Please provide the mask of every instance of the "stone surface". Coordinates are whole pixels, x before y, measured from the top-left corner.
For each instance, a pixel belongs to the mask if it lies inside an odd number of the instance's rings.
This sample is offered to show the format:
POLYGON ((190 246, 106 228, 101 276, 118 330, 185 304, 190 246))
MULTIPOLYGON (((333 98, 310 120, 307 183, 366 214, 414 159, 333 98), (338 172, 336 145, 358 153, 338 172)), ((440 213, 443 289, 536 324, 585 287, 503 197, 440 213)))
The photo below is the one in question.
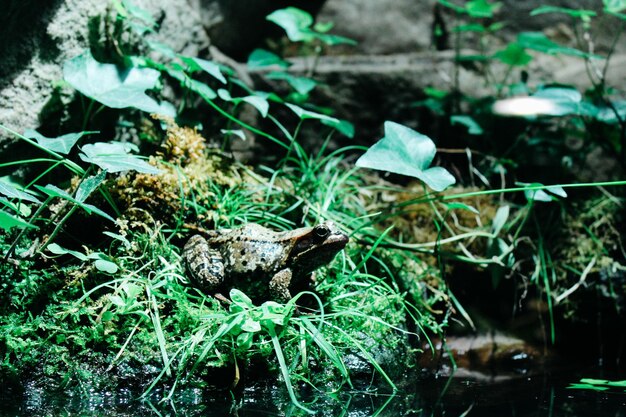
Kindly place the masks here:
MULTIPOLYGON (((97 17, 106 15, 109 2, 100 0, 57 0, 48 2, 25 2, 13 1, 9 2, 10 16, 4 23, 9 23, 0 29, 1 44, 4 55, 0 71, 0 122, 7 126, 20 132, 28 128, 37 128, 40 123, 40 113, 50 101, 56 83, 62 80, 62 63, 89 48, 91 34, 89 24, 97 17)), ((153 39, 170 45, 174 50, 191 55, 199 55, 210 43, 202 25, 198 0, 184 2, 149 0, 136 0, 134 4, 147 10, 161 25, 153 39)))
MULTIPOLYGON (((420 52, 432 48, 431 27, 433 23, 435 0, 394 0, 390 1, 372 0, 330 0, 322 9, 318 17, 322 21, 332 21, 335 25, 334 33, 354 39, 360 43, 353 51, 359 54, 388 54, 420 52)), ((545 5, 575 8, 588 8, 597 10, 602 6, 599 0, 535 0, 527 1, 503 0, 501 8, 493 20, 507 23, 499 35, 505 39, 511 39, 521 31, 552 30, 563 24, 570 25, 570 19, 566 16, 554 13, 530 16, 529 12, 540 6, 545 5)), ((619 26, 614 19, 608 24, 611 19, 599 18, 594 32, 600 37, 599 44, 605 47, 609 44, 612 32, 618 31, 619 26)), ((442 8, 441 15, 448 29, 455 25, 456 17, 449 9, 442 8)), ((566 40, 572 40, 569 32, 566 40)), ((475 47, 475 45, 462 45, 466 47, 475 47)), ((464 2, 452 1, 459 4, 464 2)))

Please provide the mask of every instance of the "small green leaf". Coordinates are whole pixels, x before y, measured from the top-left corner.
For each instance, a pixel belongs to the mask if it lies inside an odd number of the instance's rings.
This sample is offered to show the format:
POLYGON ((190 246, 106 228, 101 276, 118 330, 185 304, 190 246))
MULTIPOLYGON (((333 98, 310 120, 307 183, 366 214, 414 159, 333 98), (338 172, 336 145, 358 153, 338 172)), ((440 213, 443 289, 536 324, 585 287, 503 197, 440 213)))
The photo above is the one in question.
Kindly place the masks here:
POLYGON ((269 109, 269 102, 264 98, 254 95, 249 95, 251 96, 242 97, 241 100, 251 105, 257 109, 263 118, 267 116, 269 109))
POLYGON ((104 272, 109 274, 113 274, 117 272, 119 268, 118 267, 115 263, 107 260, 101 259, 99 259, 94 262, 94 265, 99 271, 104 272))
POLYGON ((238 347, 244 350, 249 350, 252 346, 252 345, 254 338, 254 333, 248 332, 243 332, 237 336, 236 343, 238 347))
POLYGON ((1 228, 8 232, 11 228, 15 227, 20 228, 30 228, 37 229, 37 227, 30 224, 21 218, 8 213, 0 209, 0 228, 1 228))
POLYGON ((294 7, 287 7, 287 8, 276 10, 265 18, 284 29, 289 39, 293 42, 305 41, 304 42, 310 41, 315 38, 315 33, 310 29, 314 21, 312 15, 305 11, 294 7))
POLYGON ((58 197, 72 202, 83 209, 89 214, 94 213, 111 221, 115 221, 112 217, 100 209, 92 205, 79 201, 73 197, 65 191, 51 184, 49 184, 44 187, 37 185, 35 185, 36 188, 47 195, 53 197, 58 197))
POLYGON ((393 122, 387 121, 384 126, 385 130, 385 136, 370 148, 356 161, 356 166, 386 171, 418 178, 435 191, 441 191, 456 182, 454 178, 446 169, 439 167, 429 167, 436 153, 436 147, 431 139, 409 128, 393 122))
POLYGON ((517 43, 513 42, 508 44, 506 48, 495 53, 494 57, 502 62, 507 65, 514 66, 525 66, 533 60, 532 56, 526 52, 524 48, 517 43))
POLYGON ((84 162, 92 163, 109 172, 119 172, 132 170, 143 173, 150 174, 159 174, 160 170, 136 156, 129 153, 132 150, 137 149, 133 145, 128 143, 114 142, 107 143, 103 142, 96 142, 98 143, 83 145, 82 152, 79 156, 84 162))
POLYGON ((355 133, 355 128, 353 124, 345 120, 339 119, 327 120, 325 119, 320 121, 323 124, 332 127, 344 135, 349 138, 353 138, 355 133))
POLYGON ((289 103, 284 104, 295 113, 299 118, 303 120, 308 119, 316 119, 322 121, 324 120, 335 123, 339 123, 339 120, 335 118, 322 114, 303 109, 302 107, 289 103))
POLYGON ((188 77, 185 77, 181 82, 182 86, 198 94, 202 98, 206 101, 214 100, 217 96, 214 90, 204 83, 188 77))
POLYGON ((586 58, 602 59, 602 57, 584 52, 575 48, 561 46, 546 37, 546 35, 540 32, 523 32, 518 35, 517 42, 521 47, 552 55, 563 54, 586 58))
POLYGON ((231 289, 230 293, 229 293, 232 303, 246 310, 254 307, 254 305, 249 297, 241 291, 236 289, 231 289))
POLYGON ((27 201, 34 203, 41 203, 41 201, 34 196, 27 192, 19 189, 13 184, 16 184, 9 180, 9 177, 0 177, 0 194, 12 199, 16 199, 20 200, 27 201))
POLYGON ((180 55, 181 60, 190 66, 192 70, 202 70, 206 72, 213 77, 220 81, 222 83, 226 85, 227 81, 222 72, 219 65, 211 61, 206 60, 194 57, 187 57, 180 55))
MULTIPOLYGON (((559 186, 548 186, 544 189, 530 189, 523 191, 528 201, 532 201, 549 202, 554 201, 559 199, 556 197, 566 198, 567 194, 563 188, 559 186)), ((521 186, 530 186, 532 187, 544 185, 540 183, 516 183, 516 185, 521 186)))
POLYGON ((455 115, 450 117, 450 121, 452 125, 460 124, 468 128, 468 133, 472 135, 480 135, 484 133, 481 127, 471 116, 461 115, 455 115))
POLYGON ((88 196, 100 186, 106 177, 106 171, 103 170, 95 176, 91 176, 83 180, 80 185, 76 192, 76 200, 83 202, 87 199, 88 196))
POLYGON ((256 69, 275 65, 284 68, 290 67, 290 64, 277 55, 271 52, 264 49, 255 49, 250 55, 248 59, 247 64, 250 69, 256 69))
POLYGON ((445 203, 445 205, 449 210, 453 210, 457 209, 471 212, 478 215, 479 211, 475 208, 473 207, 460 202, 453 202, 449 203, 445 203))
POLYGON ((292 88, 300 94, 305 95, 309 93, 316 87, 318 83, 314 80, 310 78, 306 77, 297 77, 290 74, 286 72, 279 72, 275 71, 267 74, 266 78, 274 80, 283 80, 287 82, 292 88))
POLYGON ((491 229, 494 236, 498 236, 505 225, 509 217, 510 209, 511 208, 507 205, 499 207, 492 221, 492 225, 491 229))
POLYGON ((314 36, 321 41, 327 45, 332 46, 343 44, 347 45, 351 45, 353 46, 359 44, 352 39, 345 37, 337 35, 321 33, 315 33, 314 31, 314 36))
POLYGON ((470 24, 465 24, 457 26, 452 29, 453 32, 468 32, 481 33, 486 32, 487 28, 483 25, 478 23, 468 23, 470 24))
POLYGON ((80 252, 64 248, 59 245, 55 243, 51 243, 46 247, 48 251, 56 255, 63 255, 68 254, 73 256, 82 261, 87 261, 89 258, 84 254, 80 252))
POLYGON ((112 321, 114 317, 114 313, 110 311, 106 311, 102 314, 101 319, 101 321, 104 322, 108 322, 112 321))
POLYGON ((261 326, 259 322, 260 321, 253 320, 252 318, 248 317, 244 322, 241 327, 241 330, 245 332, 257 332, 261 330, 261 326))
POLYGON ((93 58, 90 52, 86 52, 65 62, 63 68, 64 79, 77 90, 83 94, 111 108, 124 108, 133 107, 146 112, 163 114, 171 117, 175 116, 167 106, 160 105, 156 100, 145 94, 145 90, 156 88, 160 74, 156 69, 131 67, 126 68, 111 64, 100 63, 93 58))
POLYGON ((604 10, 609 13, 619 13, 626 9, 626 0, 603 0, 604 6, 604 10))
POLYGON ((467 12, 471 17, 480 18, 486 18, 493 17, 493 15, 501 6, 501 2, 491 3, 485 0, 472 0, 467 3, 465 8, 467 12))
POLYGON ((544 115, 561 116, 572 114, 578 114, 581 108, 582 95, 579 91, 573 88, 555 87, 546 87, 534 93, 532 97, 544 100, 550 103, 552 108, 542 114, 544 115))
POLYGON ((562 7, 548 6, 541 6, 531 11, 530 14, 532 16, 549 13, 555 13, 564 14, 574 18, 588 19, 597 15, 595 11, 591 10, 579 9, 574 9, 562 7))
POLYGON ((31 139, 34 139, 38 144, 47 149, 64 155, 68 154, 79 139, 86 134, 98 133, 96 132, 84 132, 70 133, 54 138, 48 138, 33 130, 29 129, 24 132, 24 136, 31 139))
POLYGON ((266 97, 262 95, 257 94, 239 98, 233 98, 228 90, 222 89, 217 90, 217 94, 222 100, 232 102, 237 104, 243 101, 251 105, 257 109, 264 118, 267 116, 269 109, 269 103, 266 97))
POLYGON ((225 129, 221 129, 220 131, 223 135, 227 136, 232 135, 236 136, 243 140, 246 140, 246 137, 244 131, 240 129, 233 130, 225 129))
POLYGON ((114 233, 107 231, 103 231, 103 234, 108 236, 121 242, 122 242, 127 249, 130 249, 132 246, 129 240, 125 237, 119 234, 114 233))
POLYGON ((463 14, 466 13, 466 9, 463 7, 457 5, 447 0, 437 0, 438 3, 446 7, 451 9, 457 13, 463 14))

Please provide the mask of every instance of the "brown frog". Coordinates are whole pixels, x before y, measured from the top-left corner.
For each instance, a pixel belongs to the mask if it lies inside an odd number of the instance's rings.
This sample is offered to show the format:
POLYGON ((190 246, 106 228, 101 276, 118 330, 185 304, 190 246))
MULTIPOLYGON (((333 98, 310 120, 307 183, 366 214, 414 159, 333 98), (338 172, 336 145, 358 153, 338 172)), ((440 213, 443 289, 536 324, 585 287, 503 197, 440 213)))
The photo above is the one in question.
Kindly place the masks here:
POLYGON ((269 293, 269 299, 285 302, 291 299, 290 289, 303 289, 312 279, 312 271, 330 262, 345 246, 349 239, 333 222, 327 221, 313 227, 306 227, 289 231, 277 232, 256 224, 248 224, 236 229, 221 229, 209 232, 206 239, 199 235, 192 236, 186 244, 183 251, 183 258, 195 284, 201 289, 208 292, 215 292, 224 287, 241 289, 247 292, 250 286, 262 293, 269 293))

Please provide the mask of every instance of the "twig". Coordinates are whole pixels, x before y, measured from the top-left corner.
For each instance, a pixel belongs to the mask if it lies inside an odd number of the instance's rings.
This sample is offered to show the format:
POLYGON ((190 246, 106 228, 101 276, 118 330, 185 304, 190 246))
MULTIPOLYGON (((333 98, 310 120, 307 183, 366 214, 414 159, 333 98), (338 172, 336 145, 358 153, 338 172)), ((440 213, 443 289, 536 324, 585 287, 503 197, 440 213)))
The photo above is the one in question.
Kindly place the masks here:
POLYGON ((587 276, 591 271, 596 262, 597 258, 594 256, 587 266, 586 266, 581 275, 579 281, 555 299, 556 304, 558 304, 578 289, 585 281, 587 276))

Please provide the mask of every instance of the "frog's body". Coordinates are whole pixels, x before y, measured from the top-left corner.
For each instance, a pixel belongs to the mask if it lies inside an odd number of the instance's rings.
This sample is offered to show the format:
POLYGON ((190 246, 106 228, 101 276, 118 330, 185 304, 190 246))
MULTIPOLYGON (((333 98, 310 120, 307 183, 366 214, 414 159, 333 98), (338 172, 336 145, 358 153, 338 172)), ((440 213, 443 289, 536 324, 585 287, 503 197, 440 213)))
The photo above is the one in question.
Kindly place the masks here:
POLYGON ((269 289, 269 298, 279 301, 288 301, 291 297, 290 288, 300 289, 308 283, 314 270, 330 262, 339 251, 343 249, 348 241, 348 236, 341 232, 333 222, 328 221, 313 227, 308 227, 282 232, 277 232, 256 224, 248 224, 236 229, 221 229, 212 232, 206 239, 199 235, 192 236, 184 247, 183 256, 193 280, 203 291, 214 292, 223 287, 235 287, 252 283, 269 289))

